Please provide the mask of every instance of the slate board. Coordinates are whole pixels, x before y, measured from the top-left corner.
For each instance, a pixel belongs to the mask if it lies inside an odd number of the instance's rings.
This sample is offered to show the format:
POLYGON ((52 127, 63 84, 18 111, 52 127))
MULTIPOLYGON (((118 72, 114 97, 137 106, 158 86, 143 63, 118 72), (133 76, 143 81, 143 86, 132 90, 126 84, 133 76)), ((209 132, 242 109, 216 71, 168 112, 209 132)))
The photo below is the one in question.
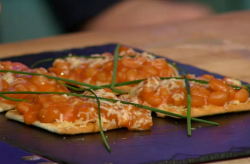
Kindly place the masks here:
MULTIPOLYGON (((175 164, 196 163, 248 156, 250 155, 250 112, 242 112, 206 117, 202 119, 218 122, 220 126, 211 126, 207 124, 192 122, 193 131, 192 132, 192 137, 187 136, 186 120, 182 120, 171 118, 161 118, 153 117, 154 125, 150 131, 135 132, 125 129, 121 129, 105 132, 107 139, 112 151, 108 152, 105 147, 99 133, 89 134, 82 134, 71 136, 54 134, 32 126, 27 126, 21 123, 6 119, 4 113, 0 114, 0 140, 14 146, 56 162, 61 163, 84 163, 123 164, 144 163, 175 164)), ((29 66, 38 60, 46 58, 66 56, 70 53, 77 55, 87 55, 106 52, 113 52, 117 44, 109 44, 98 46, 53 52, 46 52, 38 54, 25 55, 21 56, 2 59, 2 61, 12 61, 21 62, 29 66)), ((209 72, 191 66, 175 62, 179 66, 191 74, 201 75, 209 72)), ((51 61, 38 66, 48 67, 51 66, 51 61)), ((224 77, 214 73, 217 78, 224 77)), ((165 59, 170 62, 174 62, 167 59, 165 59)))

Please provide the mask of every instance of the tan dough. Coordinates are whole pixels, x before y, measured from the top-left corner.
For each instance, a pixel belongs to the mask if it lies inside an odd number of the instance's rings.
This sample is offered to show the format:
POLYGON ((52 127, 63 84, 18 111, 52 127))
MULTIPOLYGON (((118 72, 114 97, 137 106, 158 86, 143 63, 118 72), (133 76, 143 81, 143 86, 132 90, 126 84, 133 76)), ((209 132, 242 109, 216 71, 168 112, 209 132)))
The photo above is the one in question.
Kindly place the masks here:
MULTIPOLYGON (((228 113, 246 111, 250 111, 250 101, 249 101, 245 103, 229 104, 223 106, 205 105, 207 106, 196 108, 198 107, 192 107, 191 110, 191 117, 197 117, 208 116, 212 115, 228 113)), ((170 112, 185 116, 187 115, 187 109, 183 107, 184 108, 180 107, 163 106, 160 108, 159 109, 170 112)), ((157 113, 157 116, 161 117, 165 117, 166 116, 165 114, 157 113)))
POLYGON ((12 105, 0 102, 0 113, 6 111, 10 110, 15 109, 16 105, 12 105))
MULTIPOLYGON (((37 121, 32 124, 32 125, 46 130, 52 132, 60 134, 65 134, 72 135, 82 133, 89 133, 98 132, 100 131, 99 124, 97 123, 87 123, 86 126, 77 125, 68 127, 66 122, 64 123, 54 122, 56 123, 42 123, 39 121, 37 121)), ((23 115, 19 114, 19 112, 15 110, 11 110, 6 113, 6 117, 10 119, 18 121, 24 123, 23 115)), ((104 131, 105 130, 108 130, 120 128, 118 126, 113 124, 103 123, 102 127, 104 131)), ((72 123, 71 124, 72 126, 72 123)))

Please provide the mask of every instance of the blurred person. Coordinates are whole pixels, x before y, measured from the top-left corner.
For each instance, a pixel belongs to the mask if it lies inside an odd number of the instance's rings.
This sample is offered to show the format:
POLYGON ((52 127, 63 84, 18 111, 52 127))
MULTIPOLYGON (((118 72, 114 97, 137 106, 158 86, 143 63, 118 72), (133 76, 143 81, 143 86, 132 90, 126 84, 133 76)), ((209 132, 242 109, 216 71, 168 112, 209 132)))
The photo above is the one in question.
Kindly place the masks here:
POLYGON ((73 1, 65 0, 48 0, 49 3, 61 24, 67 32, 72 32, 82 30, 111 30, 145 26, 150 25, 154 25, 163 23, 167 23, 185 21, 193 19, 200 18, 210 15, 212 13, 210 9, 203 5, 191 3, 183 3, 189 1, 185 0, 144 0, 71 0, 73 1))

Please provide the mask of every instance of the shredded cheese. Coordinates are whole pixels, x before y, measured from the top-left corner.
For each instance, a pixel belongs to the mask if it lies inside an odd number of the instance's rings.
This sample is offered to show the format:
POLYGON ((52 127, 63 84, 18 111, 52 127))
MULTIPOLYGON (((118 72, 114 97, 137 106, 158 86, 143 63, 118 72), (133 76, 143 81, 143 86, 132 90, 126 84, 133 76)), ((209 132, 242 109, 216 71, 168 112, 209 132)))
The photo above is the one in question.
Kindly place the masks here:
POLYGON ((12 73, 10 72, 6 72, 8 73, 5 73, 2 77, 6 82, 10 84, 13 83, 15 79, 12 73))

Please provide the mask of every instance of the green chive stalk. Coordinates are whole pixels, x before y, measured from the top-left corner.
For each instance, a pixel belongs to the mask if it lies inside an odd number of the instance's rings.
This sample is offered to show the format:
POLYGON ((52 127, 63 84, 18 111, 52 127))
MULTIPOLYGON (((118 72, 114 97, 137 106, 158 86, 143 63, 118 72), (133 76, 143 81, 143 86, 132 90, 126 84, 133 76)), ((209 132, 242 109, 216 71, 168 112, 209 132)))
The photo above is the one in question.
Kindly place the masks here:
POLYGON ((113 91, 114 88, 115 81, 116 79, 117 69, 118 63, 118 59, 119 53, 120 45, 117 45, 115 49, 114 56, 114 61, 113 72, 112 81, 110 87, 113 91))
POLYGON ((185 74, 184 77, 184 78, 187 91, 187 122, 188 136, 191 136, 192 131, 191 130, 191 101, 190 86, 188 80, 185 74))
POLYGON ((98 108, 98 117, 99 121, 100 133, 106 147, 109 152, 111 151, 111 149, 107 141, 103 131, 101 117, 101 116, 100 101, 98 96, 97 96, 93 90, 89 89, 87 90, 90 91, 95 97, 97 102, 98 108))

